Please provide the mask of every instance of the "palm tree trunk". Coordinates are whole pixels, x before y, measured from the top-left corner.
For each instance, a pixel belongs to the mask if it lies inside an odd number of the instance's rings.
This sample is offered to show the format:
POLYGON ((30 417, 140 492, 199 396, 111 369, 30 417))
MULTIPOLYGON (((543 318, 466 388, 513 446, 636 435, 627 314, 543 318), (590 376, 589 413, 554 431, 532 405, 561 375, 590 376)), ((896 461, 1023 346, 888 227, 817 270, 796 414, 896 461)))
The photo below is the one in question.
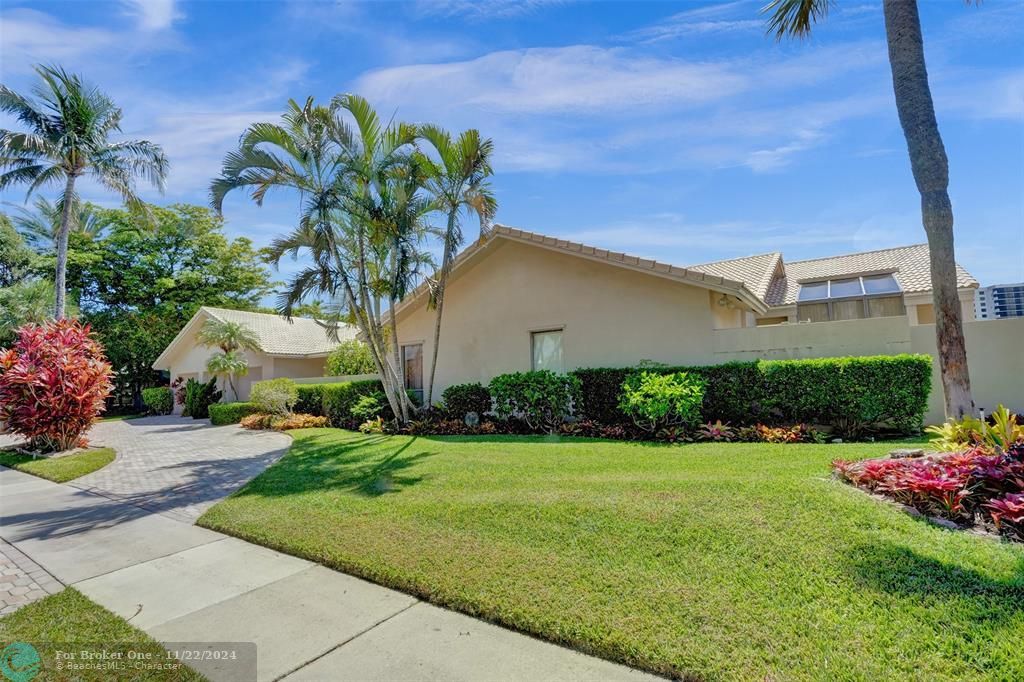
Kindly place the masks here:
POLYGON ((445 291, 452 258, 452 234, 457 216, 456 209, 449 212, 442 263, 437 284, 435 330, 432 351, 432 355, 425 408, 429 410, 433 404, 432 397, 435 378, 441 330, 445 291))
POLYGON ((74 186, 76 177, 75 173, 68 173, 64 195, 64 200, 59 231, 57 235, 57 251, 55 281, 54 285, 55 291, 55 302, 54 315, 55 319, 64 319, 66 312, 66 277, 68 250, 68 244, 74 201, 74 186))
POLYGON ((938 356, 947 417, 958 417, 974 413, 963 330, 961 305, 957 288, 954 248, 953 215, 948 192, 948 162, 936 120, 926 69, 917 0, 884 0, 883 5, 890 63, 897 109, 908 147, 914 179, 921 195, 922 217, 929 245, 938 356))

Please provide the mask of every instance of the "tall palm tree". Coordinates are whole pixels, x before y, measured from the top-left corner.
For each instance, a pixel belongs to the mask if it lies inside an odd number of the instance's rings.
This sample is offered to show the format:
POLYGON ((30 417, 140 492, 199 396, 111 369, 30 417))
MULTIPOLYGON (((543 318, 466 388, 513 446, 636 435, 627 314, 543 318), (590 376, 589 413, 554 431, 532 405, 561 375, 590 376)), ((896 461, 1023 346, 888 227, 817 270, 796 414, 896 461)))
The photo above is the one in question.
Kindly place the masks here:
MULTIPOLYGON (((42 196, 37 196, 33 203, 34 207, 32 211, 20 206, 11 205, 16 210, 11 215, 12 223, 30 246, 38 251, 50 251, 56 246, 61 228, 63 216, 62 206, 49 200, 42 196)), ((87 202, 78 205, 70 223, 69 234, 73 232, 84 235, 91 239, 96 239, 102 236, 110 223, 94 205, 87 202)))
POLYGON ((211 203, 219 212, 229 191, 246 188, 259 206, 272 188, 296 190, 302 199, 299 224, 293 232, 274 241, 269 250, 272 260, 305 252, 308 264, 293 277, 279 297, 278 311, 288 318, 310 295, 326 297, 324 324, 334 336, 341 322, 355 322, 367 342, 391 409, 404 422, 412 408, 404 391, 396 335, 386 333, 381 314, 380 296, 391 296, 389 280, 379 275, 386 268, 379 256, 384 231, 376 228, 367 217, 367 209, 408 159, 416 128, 400 123, 383 124, 367 101, 355 95, 337 96, 330 108, 315 104, 311 97, 302 106, 291 100, 280 124, 256 123, 244 133, 238 149, 226 155, 221 176, 211 183, 211 203), (340 115, 347 112, 356 124, 352 128, 340 115))
POLYGON ((420 136, 434 147, 439 158, 439 162, 427 183, 427 188, 439 208, 447 217, 441 266, 434 277, 430 301, 436 310, 434 338, 425 406, 431 407, 441 330, 445 291, 453 260, 463 240, 461 217, 463 213, 478 216, 481 236, 487 231, 497 209, 497 202, 488 180, 493 173, 491 165, 493 143, 491 139, 482 139, 476 129, 465 130, 454 142, 448 132, 436 126, 429 125, 420 127, 420 136))
POLYGON ((244 350, 260 351, 259 339, 249 327, 239 322, 218 320, 214 318, 208 318, 197 334, 197 341, 204 346, 218 348, 221 352, 210 357, 207 363, 207 369, 216 376, 224 376, 236 401, 238 395, 233 378, 244 376, 249 372, 244 350))
MULTIPOLYGON (((961 305, 957 289, 952 208, 948 193, 948 160, 937 124, 926 68, 917 0, 882 0, 891 71, 898 114, 908 148, 912 171, 921 199, 923 225, 928 238, 938 354, 947 416, 956 417, 974 413, 963 328, 961 305)), ((833 0, 773 0, 762 11, 771 14, 767 29, 780 39, 786 36, 802 37, 809 34, 814 23, 825 18, 833 0)))
POLYGON ((111 135, 120 132, 122 112, 109 97, 76 75, 69 74, 60 67, 36 66, 40 81, 33 90, 34 98, 24 96, 0 84, 0 111, 14 115, 30 132, 0 130, 0 190, 16 185, 28 185, 27 196, 48 185, 63 183, 63 189, 57 202, 61 212, 60 228, 56 236, 55 317, 62 318, 65 312, 68 235, 72 228, 79 201, 76 192, 76 181, 84 175, 88 175, 132 205, 142 205, 135 192, 135 178, 145 178, 162 191, 169 164, 161 148, 146 140, 110 141, 111 135))

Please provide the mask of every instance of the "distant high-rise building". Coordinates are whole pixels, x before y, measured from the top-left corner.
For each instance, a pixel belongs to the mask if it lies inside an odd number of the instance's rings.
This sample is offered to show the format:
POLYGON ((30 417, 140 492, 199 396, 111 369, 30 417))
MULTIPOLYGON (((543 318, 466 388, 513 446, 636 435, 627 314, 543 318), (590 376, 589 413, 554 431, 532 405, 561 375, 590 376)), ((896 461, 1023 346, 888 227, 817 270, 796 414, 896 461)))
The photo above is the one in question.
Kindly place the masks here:
POLYGON ((977 319, 990 319, 1014 317, 1024 317, 1024 283, 994 285, 977 289, 975 300, 975 315, 977 319))

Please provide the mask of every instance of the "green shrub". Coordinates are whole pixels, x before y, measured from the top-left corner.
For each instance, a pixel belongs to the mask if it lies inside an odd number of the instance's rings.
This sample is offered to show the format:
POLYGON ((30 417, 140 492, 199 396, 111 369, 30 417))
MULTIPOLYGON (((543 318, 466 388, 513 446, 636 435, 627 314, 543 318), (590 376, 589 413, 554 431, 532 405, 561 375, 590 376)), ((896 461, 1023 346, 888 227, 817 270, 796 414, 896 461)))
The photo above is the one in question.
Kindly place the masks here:
POLYGON ((572 375, 559 375, 547 370, 501 374, 490 382, 490 392, 493 398, 495 412, 500 419, 518 418, 524 420, 531 429, 555 432, 571 413, 580 396, 580 380, 572 375))
POLYGON ((932 359, 926 355, 899 355, 776 361, 766 361, 759 364, 767 386, 763 406, 783 422, 805 422, 831 425, 843 437, 855 438, 872 424, 887 423, 904 433, 918 432, 921 428, 931 386, 932 359))
POLYGON ((290 414, 298 399, 298 393, 297 384, 291 379, 285 377, 257 382, 253 384, 250 394, 250 401, 257 407, 259 412, 277 415, 283 415, 290 414))
MULTIPOLYGON (((713 366, 648 368, 644 371, 666 374, 682 371, 699 376, 705 380, 705 395, 701 413, 703 421, 721 420, 736 425, 751 425, 761 422, 788 424, 805 422, 832 426, 841 436, 856 437, 865 427, 878 423, 888 424, 905 433, 914 433, 920 429, 931 388, 931 357, 926 355, 898 355, 802 360, 732 362, 713 366)), ((629 420, 619 407, 621 385, 636 368, 586 368, 571 372, 581 380, 582 401, 578 417, 606 424, 622 424, 629 420)))
MULTIPOLYGON (((327 417, 331 426, 341 428, 353 426, 354 419, 351 412, 352 408, 361 397, 378 393, 383 393, 383 386, 379 380, 365 380, 360 381, 326 384, 322 384, 323 402, 322 414, 327 417)), ((387 412, 387 418, 391 417, 391 412, 386 404, 382 410, 387 412)))
POLYGON ((700 419, 700 411, 704 396, 704 379, 685 372, 666 374, 649 371, 641 371, 626 378, 621 387, 620 409, 632 418, 639 427, 651 432, 670 427, 693 427, 700 419))
MULTIPOLYGON (((752 424, 767 418, 763 407, 764 381, 757 361, 738 361, 710 366, 670 366, 641 368, 646 371, 664 374, 683 372, 705 379, 705 392, 702 414, 704 421, 720 420, 736 424, 752 424)), ((631 419, 619 408, 621 387, 626 378, 637 372, 639 368, 583 368, 570 372, 581 380, 582 403, 578 414, 580 418, 611 425, 628 423, 631 419)))
POLYGON ((466 383, 449 386, 442 394, 443 408, 446 413, 453 418, 462 419, 470 412, 475 412, 481 417, 492 410, 492 397, 488 388, 479 383, 466 383))
POLYGON ((174 392, 168 387, 154 387, 142 389, 142 400, 150 412, 157 415, 168 415, 173 411, 174 399, 174 392))
POLYGON ((296 413, 320 416, 324 416, 324 388, 329 384, 296 384, 298 398, 293 408, 296 413))
POLYGON ((350 411, 352 418, 361 421, 377 418, 380 416, 383 410, 383 404, 386 403, 386 396, 382 392, 362 396, 355 402, 350 411))
POLYGON ((377 371, 368 345, 356 339, 351 339, 340 343, 338 347, 330 353, 326 361, 326 376, 339 376, 369 374, 375 374, 377 371))
POLYGON ((254 403, 250 402, 236 402, 230 403, 213 404, 209 406, 209 414, 212 425, 220 425, 237 424, 246 416, 257 413, 260 411, 254 403))
POLYGON ((189 379, 185 386, 185 391, 183 411, 183 416, 190 416, 195 419, 203 419, 209 417, 209 406, 219 402, 222 397, 222 392, 217 389, 216 376, 207 382, 201 382, 193 378, 189 379))

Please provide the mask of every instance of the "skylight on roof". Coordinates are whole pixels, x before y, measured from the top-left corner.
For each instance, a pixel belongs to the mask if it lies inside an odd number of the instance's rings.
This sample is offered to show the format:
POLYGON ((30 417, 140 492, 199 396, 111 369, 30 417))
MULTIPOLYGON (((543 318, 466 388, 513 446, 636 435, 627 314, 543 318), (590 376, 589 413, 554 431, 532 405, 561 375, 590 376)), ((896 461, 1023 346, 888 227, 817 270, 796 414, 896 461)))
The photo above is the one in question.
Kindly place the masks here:
POLYGON ((900 293, 901 289, 895 278, 892 274, 875 275, 843 278, 800 284, 797 300, 801 302, 819 300, 891 294, 900 293))

